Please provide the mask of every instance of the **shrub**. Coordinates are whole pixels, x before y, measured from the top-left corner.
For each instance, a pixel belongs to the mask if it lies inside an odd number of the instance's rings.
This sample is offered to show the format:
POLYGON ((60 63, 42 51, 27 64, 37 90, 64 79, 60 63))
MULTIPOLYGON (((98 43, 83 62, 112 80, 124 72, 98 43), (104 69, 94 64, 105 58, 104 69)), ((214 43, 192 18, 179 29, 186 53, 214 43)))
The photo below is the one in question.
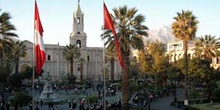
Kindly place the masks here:
POLYGON ((24 107, 22 106, 29 104, 27 103, 31 102, 32 98, 33 97, 22 92, 18 92, 14 94, 15 95, 10 98, 10 102, 13 106, 18 105, 21 107, 24 107))

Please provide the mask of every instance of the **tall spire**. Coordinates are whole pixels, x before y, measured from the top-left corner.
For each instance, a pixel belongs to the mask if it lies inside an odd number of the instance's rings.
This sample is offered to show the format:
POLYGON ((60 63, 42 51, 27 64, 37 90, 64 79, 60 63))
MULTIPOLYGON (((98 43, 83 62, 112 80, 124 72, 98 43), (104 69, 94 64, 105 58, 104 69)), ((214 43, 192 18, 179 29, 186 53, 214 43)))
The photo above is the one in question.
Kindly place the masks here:
POLYGON ((77 8, 76 13, 82 13, 80 6, 80 0, 78 0, 78 4, 77 8))

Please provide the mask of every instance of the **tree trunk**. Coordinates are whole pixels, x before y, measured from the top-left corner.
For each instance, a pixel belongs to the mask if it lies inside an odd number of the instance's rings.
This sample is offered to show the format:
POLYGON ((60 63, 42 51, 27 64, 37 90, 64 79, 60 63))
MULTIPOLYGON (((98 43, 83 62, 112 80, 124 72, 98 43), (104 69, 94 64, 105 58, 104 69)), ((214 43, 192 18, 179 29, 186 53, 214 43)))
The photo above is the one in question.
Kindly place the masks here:
POLYGON ((70 60, 70 75, 73 76, 73 60, 70 60))
POLYGON ((129 101, 128 103, 129 99, 129 86, 128 82, 129 78, 128 80, 128 75, 130 70, 129 65, 130 65, 130 61, 129 59, 130 53, 128 52, 122 52, 122 56, 125 66, 126 70, 122 68, 122 96, 123 110, 129 110, 129 101))
POLYGON ((15 60, 15 73, 18 73, 19 65, 19 59, 17 60, 15 60))
POLYGON ((183 41, 184 51, 184 61, 185 75, 184 81, 185 83, 185 92, 184 97, 185 97, 184 101, 184 105, 188 105, 188 41, 186 39, 183 41))
POLYGON ((83 65, 81 63, 80 68, 80 81, 82 85, 83 77, 83 65))
POLYGON ((114 63, 115 65, 114 61, 115 63, 114 58, 111 58, 110 63, 111 61, 111 81, 114 81, 114 63))

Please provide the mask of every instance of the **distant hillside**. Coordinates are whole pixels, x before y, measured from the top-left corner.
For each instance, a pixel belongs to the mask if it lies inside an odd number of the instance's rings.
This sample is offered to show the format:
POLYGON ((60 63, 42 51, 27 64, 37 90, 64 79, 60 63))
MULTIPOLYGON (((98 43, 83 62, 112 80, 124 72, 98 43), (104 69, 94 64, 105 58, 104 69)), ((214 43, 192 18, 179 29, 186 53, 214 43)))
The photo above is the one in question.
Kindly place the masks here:
POLYGON ((157 27, 150 30, 149 31, 148 35, 149 34, 148 38, 145 38, 145 41, 155 41, 157 40, 166 44, 169 42, 171 42, 175 40, 175 38, 173 34, 172 35, 172 31, 170 27, 168 26, 162 25, 164 26, 157 27))

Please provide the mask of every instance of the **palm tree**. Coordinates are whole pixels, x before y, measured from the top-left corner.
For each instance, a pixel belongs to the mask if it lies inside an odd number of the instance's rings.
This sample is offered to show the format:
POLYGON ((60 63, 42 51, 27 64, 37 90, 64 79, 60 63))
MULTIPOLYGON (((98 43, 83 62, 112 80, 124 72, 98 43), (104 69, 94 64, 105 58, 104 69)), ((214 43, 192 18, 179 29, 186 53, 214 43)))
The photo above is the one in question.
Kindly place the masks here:
POLYGON ((185 75, 185 99, 184 104, 187 105, 188 105, 188 56, 188 41, 194 39, 196 34, 197 28, 198 20, 196 20, 196 18, 192 13, 192 12, 187 10, 187 11, 182 10, 182 12, 180 13, 178 12, 176 17, 173 18, 176 20, 176 21, 172 23, 172 27, 173 33, 177 39, 183 40, 184 55, 184 59, 185 75))
POLYGON ((77 45, 73 45, 69 44, 68 46, 67 44, 62 53, 62 54, 64 58, 65 59, 70 62, 70 75, 73 76, 73 69, 74 59, 78 59, 81 55, 80 51, 77 45))
POLYGON ((1 44, 2 48, 0 48, 0 73, 3 77, 1 78, 5 78, 1 80, 6 81, 7 81, 7 78, 8 80, 10 74, 12 73, 13 69, 13 64, 12 66, 13 59, 11 58, 14 58, 10 56, 12 56, 11 51, 12 53, 12 41, 13 41, 12 39, 7 37, 3 37, 2 40, 0 37, 0 46, 1 44))
MULTIPOLYGON (((0 14, 0 59, 4 58, 3 57, 4 52, 8 50, 4 47, 10 45, 10 39, 6 39, 6 38, 13 37, 13 36, 17 37, 17 34, 16 34, 11 31, 15 31, 16 29, 14 25, 9 22, 11 21, 9 21, 11 18, 10 14, 6 12, 2 12, 4 13, 0 14)), ((1 12, 1 8, 0 10, 1 12)))
POLYGON ((83 78, 83 64, 85 63, 85 59, 81 58, 79 60, 80 65, 79 65, 78 69, 80 72, 80 81, 82 84, 83 78))
MULTIPOLYGON (((9 21, 11 18, 10 13, 4 12, 0 15, 0 35, 2 35, 4 37, 9 37, 13 36, 17 37, 17 34, 16 34, 10 31, 15 31, 16 29, 14 25, 9 22, 11 21, 9 21)), ((0 10, 1 12, 1 8, 0 10)))
POLYGON ((111 81, 114 81, 114 73, 115 67, 114 69, 115 66, 116 54, 115 50, 111 50, 107 48, 107 50, 105 54, 105 58, 106 62, 110 61, 110 71, 111 77, 111 81))
MULTIPOLYGON (((137 49, 140 50, 144 48, 144 45, 142 37, 147 37, 148 35, 147 31, 148 29, 145 25, 141 24, 145 21, 145 17, 142 15, 137 13, 138 10, 134 7, 135 8, 128 9, 127 6, 123 6, 118 8, 113 8, 114 14, 112 17, 115 26, 116 32, 117 30, 117 35, 120 45, 120 47, 122 58, 126 67, 126 69, 122 69, 122 98, 123 108, 126 110, 128 110, 128 100, 129 96, 128 87, 128 78, 130 62, 130 58, 131 48, 137 49)), ((106 46, 111 49, 115 49, 115 47, 114 36, 112 36, 110 35, 111 31, 110 30, 105 32, 104 33, 101 37, 104 39, 108 39, 107 40, 105 43, 106 46)))
POLYGON ((12 53, 11 53, 15 63, 15 73, 18 73, 19 62, 19 58, 21 57, 25 57, 27 49, 25 44, 24 46, 24 42, 20 41, 12 41, 12 53))
POLYGON ((5 59, 10 59, 10 56, 9 55, 11 54, 12 48, 11 49, 13 40, 12 39, 7 37, 3 37, 2 40, 0 37, 0 59, 2 59, 7 60, 5 59))
POLYGON ((201 36, 195 44, 195 55, 199 56, 198 57, 207 59, 211 60, 213 56, 214 57, 215 57, 220 54, 220 51, 218 49, 220 48, 220 44, 219 40, 218 42, 219 38, 215 38, 215 36, 207 35, 203 36, 201 36))

